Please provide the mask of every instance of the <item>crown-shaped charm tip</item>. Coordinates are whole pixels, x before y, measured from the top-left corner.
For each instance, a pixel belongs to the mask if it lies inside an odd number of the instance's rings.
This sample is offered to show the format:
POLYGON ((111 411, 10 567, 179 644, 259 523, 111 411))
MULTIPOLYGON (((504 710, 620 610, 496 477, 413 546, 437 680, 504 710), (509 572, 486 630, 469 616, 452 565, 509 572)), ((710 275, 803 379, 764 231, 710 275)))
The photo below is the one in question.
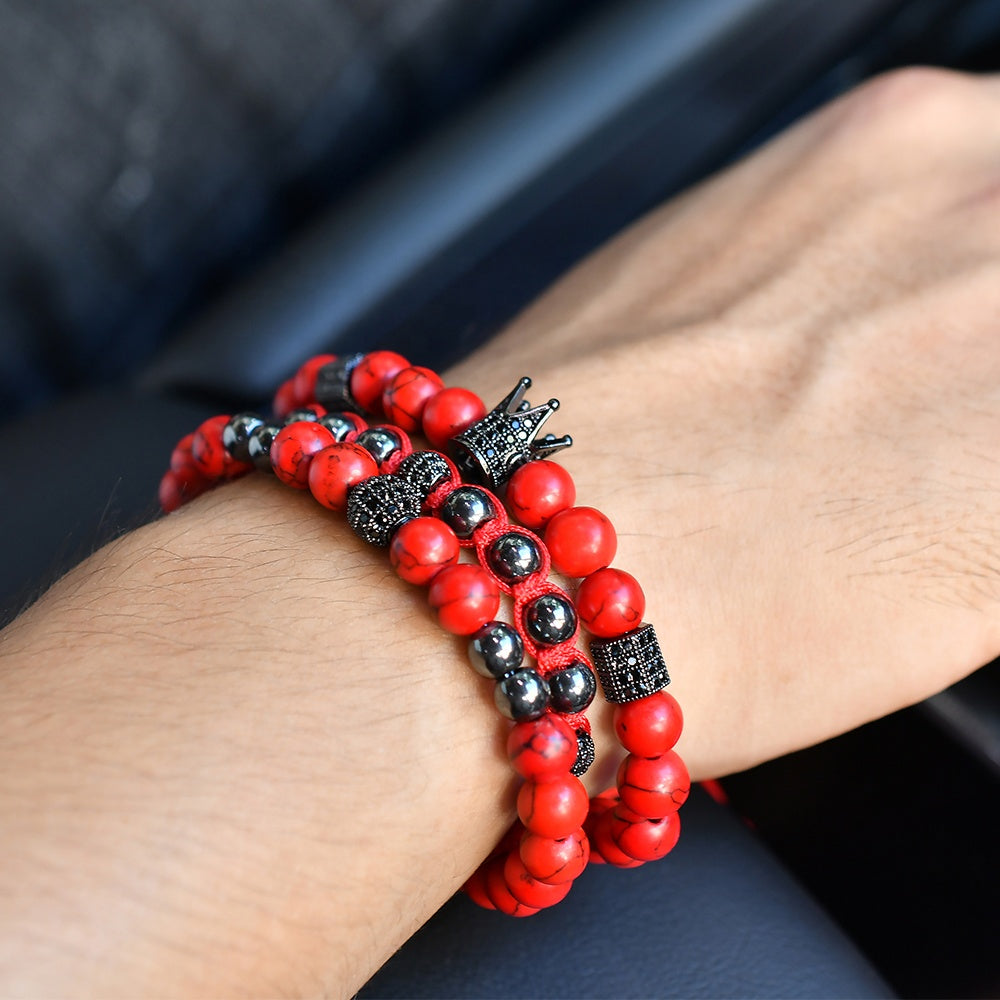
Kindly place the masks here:
POLYGON ((532 407, 524 398, 526 390, 532 386, 532 380, 525 375, 498 405, 484 417, 454 437, 451 442, 451 449, 456 462, 464 476, 495 489, 502 487, 518 467, 530 461, 546 457, 573 444, 569 434, 557 439, 552 433, 535 440, 544 422, 560 407, 558 399, 550 399, 547 403, 532 407))

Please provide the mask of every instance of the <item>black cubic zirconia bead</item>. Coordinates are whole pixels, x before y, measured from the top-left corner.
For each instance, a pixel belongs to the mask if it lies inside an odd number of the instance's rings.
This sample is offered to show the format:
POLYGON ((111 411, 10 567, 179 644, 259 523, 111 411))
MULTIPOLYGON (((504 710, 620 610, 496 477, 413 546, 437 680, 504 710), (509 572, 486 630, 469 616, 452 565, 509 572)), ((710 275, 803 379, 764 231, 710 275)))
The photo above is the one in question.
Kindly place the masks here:
POLYGON ((614 639, 593 638, 590 643, 592 660, 607 701, 618 704, 639 700, 665 688, 669 683, 668 671, 653 627, 647 623, 638 628, 614 639))
POLYGON ((320 368, 317 373, 315 392, 316 401, 330 411, 347 410, 358 412, 360 408, 350 392, 351 373, 364 358, 363 354, 358 353, 339 358, 320 368))
POLYGON ((558 439, 548 434, 541 440, 535 439, 544 422, 559 408, 559 400, 550 399, 547 403, 532 407, 524 400, 524 393, 531 384, 530 378, 522 377, 512 391, 489 413, 452 438, 450 446, 453 457, 464 478, 477 482, 496 490, 503 486, 518 467, 532 460, 546 457, 573 444, 569 434, 558 439))
POLYGON ((349 491, 347 505, 347 519, 353 531, 366 542, 381 547, 388 546, 395 530, 406 522, 420 516, 422 502, 418 493, 409 485, 393 475, 378 475, 359 483, 349 491))
POLYGON ((571 768, 571 773, 580 778, 590 767, 596 758, 596 752, 593 737, 585 730, 581 729, 576 731, 578 750, 576 759, 571 768))
POLYGON ((413 486, 425 501, 437 487, 450 479, 451 470, 446 460, 439 453, 430 451, 418 451, 411 454, 402 460, 395 470, 395 474, 413 486))

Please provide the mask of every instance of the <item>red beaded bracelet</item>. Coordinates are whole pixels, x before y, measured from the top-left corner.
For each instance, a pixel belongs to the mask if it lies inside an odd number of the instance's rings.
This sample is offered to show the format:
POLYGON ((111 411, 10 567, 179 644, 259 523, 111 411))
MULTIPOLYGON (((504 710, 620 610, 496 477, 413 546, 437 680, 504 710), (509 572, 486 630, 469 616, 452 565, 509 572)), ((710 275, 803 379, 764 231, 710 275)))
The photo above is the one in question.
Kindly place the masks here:
MULTIPOLYGON (((549 558, 567 576, 584 577, 576 599, 581 619, 596 638, 590 646, 606 697, 616 703, 615 728, 628 754, 619 769, 618 786, 589 801, 571 770, 580 765, 585 724, 576 734, 563 718, 550 713, 515 725, 507 744, 513 766, 526 779, 517 799, 520 821, 465 885, 478 904, 525 916, 562 899, 592 853, 595 860, 630 868, 668 853, 680 834, 677 810, 687 796, 689 781, 684 765, 672 749, 682 726, 679 705, 661 689, 670 681, 651 626, 640 625, 645 597, 631 575, 608 567, 617 545, 609 519, 591 508, 572 507, 576 491, 568 472, 542 458, 571 443, 569 437, 534 439, 558 401, 532 409, 521 399, 531 380, 525 379, 491 412, 467 389, 447 389, 431 370, 412 367, 400 355, 384 351, 339 360, 330 354, 309 360, 276 393, 274 409, 298 429, 272 429, 261 422, 247 438, 247 458, 260 465, 273 458, 278 477, 298 488, 309 488, 325 506, 342 510, 355 486, 374 481, 382 450, 395 435, 401 446, 390 454, 394 470, 411 455, 406 430, 420 429, 438 447, 449 440, 464 474, 501 488, 513 468, 506 500, 525 527, 545 530, 545 543, 529 532, 510 531, 497 497, 480 487, 460 487, 452 476, 424 496, 429 509, 464 524, 465 544, 475 544, 481 566, 455 565, 449 554, 453 548, 438 519, 414 517, 399 524, 381 524, 385 495, 355 503, 354 529, 369 540, 372 529, 392 540, 393 565, 404 579, 431 584, 431 603, 446 611, 445 626, 461 633, 478 620, 483 605, 497 611, 479 573, 515 597, 515 618, 522 641, 551 678, 567 661, 567 636, 543 631, 573 616, 572 639, 577 633, 573 603, 533 568, 527 587, 502 578, 489 560, 498 542, 535 547, 547 572, 549 558), (294 409, 313 405, 307 416, 349 447, 332 448, 320 431, 300 428, 294 409), (396 425, 368 428, 349 410, 380 407, 396 425), (345 412, 317 417, 315 398, 345 412), (492 516, 470 525, 482 512, 485 501, 492 516)), ((233 439, 250 428, 214 417, 178 445, 160 492, 167 510, 215 480, 236 476, 252 467, 222 441, 224 427, 233 439)), ((487 651, 473 639, 473 663, 484 667, 487 651)), ((387 483, 358 492, 384 490, 387 483)), ((501 658, 485 674, 504 666, 501 658)))

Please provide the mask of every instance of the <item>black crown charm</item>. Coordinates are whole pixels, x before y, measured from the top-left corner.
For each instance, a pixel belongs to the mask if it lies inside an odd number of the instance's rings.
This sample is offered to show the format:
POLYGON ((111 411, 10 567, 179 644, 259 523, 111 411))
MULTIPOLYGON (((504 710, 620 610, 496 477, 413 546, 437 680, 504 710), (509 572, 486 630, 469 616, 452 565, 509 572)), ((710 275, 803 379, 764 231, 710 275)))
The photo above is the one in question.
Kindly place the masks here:
POLYGON ((568 435, 558 438, 550 434, 536 441, 536 436, 544 423, 559 406, 558 399, 550 399, 547 403, 533 407, 524 399, 525 392, 532 384, 530 377, 522 377, 512 391, 487 415, 451 439, 452 455, 464 478, 495 489, 502 487, 518 467, 532 460, 546 458, 557 451, 571 446, 572 438, 568 435))

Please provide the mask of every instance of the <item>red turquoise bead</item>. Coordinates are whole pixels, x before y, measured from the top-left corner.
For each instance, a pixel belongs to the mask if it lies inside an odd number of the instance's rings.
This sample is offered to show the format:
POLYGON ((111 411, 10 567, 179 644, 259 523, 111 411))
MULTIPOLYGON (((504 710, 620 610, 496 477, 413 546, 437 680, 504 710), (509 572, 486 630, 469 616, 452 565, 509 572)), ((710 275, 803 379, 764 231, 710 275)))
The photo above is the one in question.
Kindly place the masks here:
POLYGON ((589 811, 589 798, 586 790, 580 779, 571 774, 565 774, 546 781, 526 781, 519 791, 517 802, 518 815, 526 829, 541 836, 557 839, 567 836, 582 826, 589 811))
POLYGON ((572 507, 555 514, 547 524, 544 539, 555 567, 569 577, 585 577, 610 564, 617 550, 617 535, 609 519, 600 511, 590 507, 572 507))
POLYGON ((496 856, 485 864, 485 873, 484 884, 487 896, 497 910, 509 916, 522 917, 530 916, 539 912, 539 908, 526 905, 513 895, 508 887, 504 876, 505 860, 503 856, 496 856))
POLYGON ((487 622, 495 618, 500 602, 500 592, 494 580, 478 565, 460 564, 443 568, 431 582, 428 598, 432 607, 436 610, 439 622, 446 630, 458 635, 470 635, 487 622))
POLYGON ((273 398, 272 409, 277 419, 282 419, 292 410, 307 401, 299 400, 295 393, 294 378, 290 378, 279 386, 273 398))
POLYGON ((518 723, 510 731, 507 742, 507 753, 513 769, 525 779, 542 780, 569 772, 576 760, 578 749, 576 736, 571 727, 563 720, 553 715, 546 715, 537 720, 518 723))
POLYGON ((572 888, 572 882, 566 882, 555 886, 538 881, 528 872, 520 858, 519 852, 515 849, 507 853, 504 864, 503 873, 506 885, 512 896, 524 905, 540 909, 553 906, 562 901, 572 888))
POLYGON ((368 412, 377 413, 381 405, 383 393, 390 380, 400 371, 409 366, 409 361, 400 354, 390 351, 374 351, 365 356, 352 372, 350 380, 351 394, 362 409, 368 412))
POLYGON ((690 778, 683 760, 672 750, 651 758, 641 757, 630 754, 623 760, 618 770, 617 783, 622 804, 640 816, 651 819, 658 819, 677 811, 687 799, 690 791, 690 778))
POLYGON ((171 513, 187 502, 206 490, 208 485, 206 481, 200 478, 187 482, 182 474, 169 469, 163 476, 159 485, 158 494, 159 503, 164 512, 171 513))
POLYGON ((622 818, 620 809, 615 809, 612 814, 609 827, 611 839, 622 852, 635 860, 644 861, 653 861, 664 857, 677 843, 680 833, 680 817, 676 812, 657 820, 622 818))
POLYGON ((575 485, 569 473, 557 463, 545 460, 538 460, 527 463, 516 470, 507 485, 507 501, 512 514, 524 525, 535 530, 541 530, 555 514, 572 506, 576 498, 575 485))
POLYGON ((423 367, 411 366, 400 371, 389 381, 383 393, 382 402, 383 410, 390 421, 408 433, 412 433, 420 428, 424 409, 430 399, 442 390, 445 385, 438 375, 429 369, 423 367))
POLYGON ((422 418, 424 435, 433 447, 443 451, 451 438, 485 416, 487 412, 484 402, 474 393, 464 388, 455 387, 443 389, 429 399, 424 408, 422 418))
POLYGON ((319 369, 336 360, 336 354, 321 354, 311 358, 301 365, 292 380, 292 394, 301 406, 315 398, 316 383, 319 369))
POLYGON ((496 908, 486 893, 484 866, 480 866, 466 882, 463 886, 463 890, 474 903, 487 910, 495 910, 496 908))
POLYGON ((193 432, 182 437, 173 450, 171 454, 169 465, 170 469, 176 472, 182 472, 189 466, 193 465, 194 461, 192 453, 192 447, 194 436, 193 432))
POLYGON ((312 457, 318 452, 336 442, 331 432, 320 424, 310 421, 296 421, 282 428, 275 437, 270 450, 271 464, 278 479, 293 488, 305 490, 309 488, 309 470, 312 457))
POLYGON ((208 479, 218 479, 226 474, 227 466, 234 464, 222 443, 222 431, 230 419, 229 415, 218 415, 204 421, 193 434, 191 445, 192 458, 199 471, 208 479))
POLYGON ((318 502, 329 509, 339 511, 346 510, 348 493, 352 486, 378 473, 377 463, 367 450, 357 444, 342 442, 329 445, 316 452, 308 463, 307 480, 309 490, 318 502))
POLYGON ((585 627, 594 635, 604 638, 614 638, 640 626, 645 609, 645 598, 638 581, 628 573, 614 568, 603 568, 589 575, 582 581, 577 594, 577 611, 585 627))
POLYGON ((683 718, 680 706, 672 696, 663 690, 647 697, 614 707, 614 725, 618 740, 625 749, 639 757, 652 757, 660 755, 673 748, 681 733, 683 725, 683 718))
POLYGON ((460 551, 459 541, 453 530, 437 517, 419 517, 406 523, 396 531, 390 544, 389 551, 390 562, 395 572, 405 581, 420 586, 426 585, 444 568, 457 563, 460 551))
POLYGON ((640 867, 643 862, 628 855, 615 843, 612 834, 612 824, 614 820, 614 811, 609 809, 600 816, 592 827, 593 853, 595 858, 599 856, 603 862, 619 868, 633 868, 640 867))
POLYGON ((584 871, 590 856, 589 841, 582 828, 563 838, 553 839, 527 831, 522 837, 519 854, 525 868, 531 876, 547 884, 558 885, 573 881, 584 871))

